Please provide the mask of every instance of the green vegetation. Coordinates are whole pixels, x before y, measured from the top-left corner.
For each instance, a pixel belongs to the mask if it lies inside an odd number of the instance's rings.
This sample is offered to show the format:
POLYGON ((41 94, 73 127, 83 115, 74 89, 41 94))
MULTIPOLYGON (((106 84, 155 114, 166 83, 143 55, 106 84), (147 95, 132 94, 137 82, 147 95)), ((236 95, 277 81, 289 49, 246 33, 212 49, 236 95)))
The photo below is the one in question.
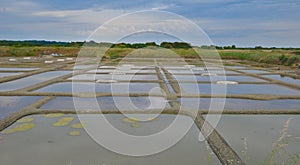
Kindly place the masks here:
POLYGON ((273 143, 273 147, 271 152, 267 155, 262 165, 267 165, 271 164, 274 165, 278 164, 285 165, 297 165, 300 159, 300 152, 296 153, 288 153, 287 148, 288 145, 291 138, 289 134, 287 133, 289 126, 290 122, 292 119, 293 118, 289 118, 286 122, 283 128, 280 132, 280 134, 277 140, 273 143))
MULTIPOLYGON (((172 51, 181 57, 190 58, 199 58, 198 52, 202 57, 209 58, 216 58, 216 49, 222 59, 228 59, 245 60, 258 62, 272 64, 295 66, 300 62, 300 48, 265 48, 261 46, 257 46, 253 48, 239 48, 235 45, 229 46, 213 46, 215 45, 196 47, 192 46, 188 43, 180 42, 163 42, 159 45, 154 42, 140 43, 119 43, 115 44, 109 43, 98 43, 93 41, 83 42, 67 42, 45 41, 0 41, 0 57, 8 57, 39 56, 43 54, 59 53, 65 56, 76 56, 84 44, 91 48, 91 55, 96 55, 99 48, 106 50, 104 58, 111 59, 121 58, 126 56, 137 49, 151 48, 164 48, 172 51), (96 50, 92 47, 98 48, 96 50)), ((164 56, 164 52, 163 52, 157 56, 164 56)))

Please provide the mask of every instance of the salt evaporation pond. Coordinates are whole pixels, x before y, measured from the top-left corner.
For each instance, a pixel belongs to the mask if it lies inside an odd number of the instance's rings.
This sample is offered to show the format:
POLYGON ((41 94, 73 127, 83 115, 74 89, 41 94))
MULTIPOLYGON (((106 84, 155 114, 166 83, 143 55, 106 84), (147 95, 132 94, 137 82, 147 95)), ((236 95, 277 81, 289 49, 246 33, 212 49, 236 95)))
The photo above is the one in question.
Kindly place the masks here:
POLYGON ((0 71, 30 71, 40 69, 38 68, 0 68, 0 71))
MULTIPOLYGON (((1 133, 0 149, 0 156, 1 164, 17 165, 22 164, 70 164, 74 165, 91 164, 147 164, 173 164, 177 165, 188 164, 197 164, 200 162, 204 164, 220 164, 215 155, 207 150, 206 142, 198 142, 199 130, 195 125, 190 129, 186 136, 174 146, 167 150, 158 154, 145 157, 130 157, 117 154, 106 149, 94 142, 82 128, 72 128, 73 124, 77 124, 79 122, 75 115, 66 115, 56 118, 51 118, 40 115, 37 116, 32 116, 26 117, 35 119, 31 123, 35 124, 35 127, 30 130, 8 134, 1 133), (74 117, 74 120, 67 125, 66 126, 58 127, 53 126, 59 119, 64 117, 74 117)), ((169 120, 168 118, 174 119, 172 115, 162 115, 155 121, 140 123, 140 127, 135 127, 131 126, 132 123, 123 122, 124 116, 120 115, 104 115, 118 125, 120 130, 128 133, 133 132, 140 134, 146 133, 152 130, 161 130, 164 126, 163 122, 169 120)), ((193 120, 187 117, 180 117, 181 122, 178 123, 178 128, 180 131, 181 126, 189 120, 193 120)), ((98 115, 86 115, 87 118, 95 119, 102 120, 98 115)), ((10 129, 21 123, 15 123, 7 129, 10 129)), ((111 137, 112 142, 119 139, 116 137, 111 137)), ((86 122, 87 125, 92 123, 86 122)))
MULTIPOLYGON (((285 99, 275 100, 256 100, 240 99, 236 99, 226 98, 226 100, 224 110, 255 110, 286 110, 300 110, 300 100, 285 99)), ((194 109, 208 110, 212 102, 212 98, 179 98, 181 99, 177 99, 180 101, 183 108, 194 109), (195 103, 199 102, 199 105, 195 104, 195 103)), ((224 99, 217 98, 213 98, 213 103, 216 104, 222 105, 224 101, 224 99)))
POLYGON ((16 72, 14 73, 10 72, 8 73, 0 72, 0 78, 11 76, 14 76, 23 74, 23 72, 16 72))
POLYGON ((155 75, 116 75, 98 74, 79 74, 81 75, 77 75, 71 78, 68 79, 73 80, 128 80, 126 81, 133 80, 158 80, 158 77, 155 75))
POLYGON ((22 109, 23 108, 33 103, 42 98, 43 97, 33 96, 0 96, 0 120, 1 120, 15 112, 22 109))
POLYGON ((34 75, 19 79, 16 80, 3 83, 0 84, 0 91, 8 91, 15 90, 31 86, 45 81, 65 75, 71 73, 71 71, 49 71, 51 72, 47 72, 34 75))
POLYGON ((195 76, 177 75, 173 75, 174 79, 176 79, 178 81, 217 81, 226 79, 228 81, 247 82, 265 82, 267 81, 258 78, 247 76, 195 76))
POLYGON ((217 129, 219 132, 226 140, 229 144, 245 162, 247 164, 269 164, 268 162, 264 162, 271 154, 274 149, 274 144, 279 140, 282 145, 286 144, 288 145, 283 147, 287 151, 286 156, 283 152, 283 150, 275 151, 274 158, 275 158, 275 162, 279 163, 283 160, 287 162, 288 157, 300 153, 300 115, 222 115, 222 117, 218 124, 217 129), (281 132, 285 132, 282 140, 280 140, 281 132), (287 126, 286 123, 290 118, 290 122, 287 126), (284 131, 284 127, 286 127, 286 131, 284 131))
POLYGON ((287 76, 275 75, 264 75, 263 77, 269 78, 282 81, 288 83, 299 85, 300 85, 300 79, 295 79, 287 76))
POLYGON ((250 69, 245 70, 241 69, 243 70, 238 70, 240 71, 248 73, 257 74, 263 74, 272 73, 267 71, 262 70, 258 70, 250 69))
MULTIPOLYGON (((227 85, 227 94, 261 94, 280 95, 300 95, 300 91, 295 90, 290 88, 274 84, 239 84, 235 85, 227 85)), ((203 84, 183 83, 179 83, 180 87, 182 88, 184 93, 197 94, 210 94, 212 93, 211 89, 214 88, 214 94, 224 94, 222 89, 224 89, 224 85, 220 84, 203 84), (197 88, 198 85, 198 90, 197 88)))
POLYGON ((43 105, 40 109, 61 110, 75 110, 75 107, 74 102, 76 102, 76 105, 81 105, 76 107, 78 111, 79 110, 85 111, 86 110, 116 110, 120 109, 129 110, 137 110, 156 109, 160 109, 166 107, 170 107, 166 100, 162 97, 100 97, 96 98, 99 105, 95 105, 95 98, 63 97, 56 97, 56 98, 50 101, 43 105))
MULTIPOLYGON (((119 93, 129 93, 127 92, 134 93, 147 93, 151 91, 151 89, 155 88, 158 89, 152 92, 157 93, 162 93, 159 89, 160 87, 158 83, 115 83, 111 84, 107 83, 100 83, 80 82, 73 82, 73 85, 75 89, 74 92, 99 92, 112 93, 110 92, 119 93), (125 89, 129 89, 128 91, 125 89)), ((62 82, 64 83, 60 83, 52 84, 43 88, 36 90, 36 92, 72 92, 72 82, 62 82)))

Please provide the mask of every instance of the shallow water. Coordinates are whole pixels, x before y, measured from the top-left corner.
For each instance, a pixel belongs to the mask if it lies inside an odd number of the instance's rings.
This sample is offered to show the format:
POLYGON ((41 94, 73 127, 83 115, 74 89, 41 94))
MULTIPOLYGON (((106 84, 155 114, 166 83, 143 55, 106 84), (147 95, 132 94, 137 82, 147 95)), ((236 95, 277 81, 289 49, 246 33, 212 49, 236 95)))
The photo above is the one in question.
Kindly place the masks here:
POLYGON ((272 73, 267 71, 261 70, 254 70, 248 69, 250 70, 240 70, 240 71, 248 73, 259 74, 270 73, 272 73))
POLYGON ((173 75, 173 76, 176 80, 183 81, 218 81, 227 79, 225 80, 229 81, 246 82, 265 82, 264 80, 248 76, 195 76, 177 75, 173 75))
MULTIPOLYGON (((287 120, 290 118, 292 119, 288 127, 285 139, 288 145, 285 149, 287 150, 288 154, 294 154, 300 152, 300 116, 298 115, 222 115, 222 117, 218 124, 217 129, 229 144, 247 164, 270 164, 268 163, 263 163, 269 153, 270 155, 273 149, 272 145, 280 138, 280 133, 283 129, 287 120), (288 138, 287 136, 292 136, 288 138), (247 149, 245 153, 245 148, 247 149)), ((283 154, 280 154, 287 163, 288 156, 284 156, 283 154)), ((278 151, 274 156, 275 158, 279 158, 278 151)), ((277 159, 276 163, 280 164, 279 160, 277 159)))
POLYGON ((31 96, 0 96, 0 120, 19 110, 20 110, 42 98, 43 97, 31 96))
POLYGON ((11 76, 14 76, 23 74, 23 72, 9 73, 0 72, 0 78, 11 76))
POLYGON ((158 80, 158 77, 155 75, 120 75, 98 74, 80 74, 82 75, 77 75, 68 79, 77 80, 158 80))
MULTIPOLYGON (((287 87, 282 86, 274 84, 238 84, 236 85, 227 85, 227 94, 263 94, 290 95, 300 95, 300 91, 294 90, 287 87)), ((199 94, 210 94, 212 93, 211 88, 213 86, 215 94, 224 94, 222 93, 224 86, 225 85, 219 84, 201 84, 183 83, 179 83, 180 87, 184 90, 182 91, 186 93, 199 94)))
MULTIPOLYGON (((287 99, 279 100, 257 100, 237 99, 233 99, 227 98, 225 104, 224 110, 300 110, 300 100, 291 100, 287 99)), ((179 98, 181 99, 177 99, 180 101, 183 108, 200 109, 208 110, 210 106, 211 102, 211 98, 179 98), (194 104, 197 102, 201 103, 198 105, 194 104)), ((213 102, 215 103, 213 104, 218 104, 222 105, 223 101, 223 99, 214 98, 213 102)))
MULTIPOLYGON (((161 93, 160 88, 158 83, 111 83, 113 84, 105 83, 100 83, 80 82, 73 82, 74 88, 74 92, 95 92, 124 93, 147 93, 151 91, 155 93, 161 93), (151 89, 156 89, 154 90, 151 89)), ((62 82, 64 83, 60 83, 52 84, 43 88, 36 90, 36 92, 73 92, 72 87, 72 82, 62 82)))
POLYGON ((221 75, 228 74, 240 74, 238 73, 233 71, 221 70, 215 70, 215 69, 207 71, 208 70, 193 70, 185 69, 177 70, 169 69, 168 72, 172 74, 188 74, 186 75, 195 74, 201 74, 205 73, 208 74, 206 73, 215 74, 223 74, 221 75))
POLYGON ((75 70, 81 70, 89 68, 94 66, 92 65, 76 65, 72 68, 75 70))
POLYGON ((289 83, 293 84, 300 85, 300 79, 295 79, 287 76, 275 75, 265 75, 262 77, 265 77, 273 79, 278 80, 289 83))
POLYGON ((134 69, 122 68, 118 68, 116 69, 96 69, 88 71, 90 73, 106 73, 117 74, 121 72, 124 73, 136 74, 137 73, 151 73, 155 74, 156 72, 155 70, 147 69, 134 69))
POLYGON ((51 72, 47 72, 38 74, 31 76, 30 76, 16 80, 7 82, 0 84, 0 91, 8 91, 15 90, 31 86, 45 81, 65 75, 71 73, 71 71, 49 71, 51 72))
MULTIPOLYGON (((205 143, 198 141, 199 130, 194 124, 185 137, 174 146, 161 153, 145 157, 130 157, 117 154, 106 149, 94 142, 83 129, 75 129, 71 127, 71 125, 79 122, 75 116, 68 115, 68 117, 75 117, 73 121, 68 125, 63 127, 55 127, 51 125, 59 119, 57 118, 46 118, 41 115, 39 116, 29 116, 34 118, 35 127, 28 131, 11 134, 0 134, 2 138, 0 142, 0 163, 3 164, 15 165, 24 164, 70 164, 74 165, 91 164, 104 164, 108 165, 123 164, 143 164, 147 165, 158 164, 171 164, 180 165, 184 164, 189 165, 200 164, 209 164, 208 160, 209 158, 205 143), (69 131, 80 131, 80 136, 72 136, 68 135, 69 131)), ((123 121, 124 116, 120 115, 105 115, 106 119, 115 124, 115 128, 130 134, 133 133, 141 135, 142 134, 160 130, 165 127, 166 121, 174 120, 174 116, 170 115, 161 115, 156 121, 140 123, 140 127, 132 127, 131 124, 123 121)), ((85 125, 93 124, 88 121, 99 120, 105 120, 101 117, 96 115, 84 115, 89 119, 85 125)), ((178 128, 180 131, 181 126, 192 119, 185 117, 180 117, 180 121, 178 124, 178 128)), ((212 154, 210 164, 220 164, 214 154, 212 154)), ((112 142, 119 139, 116 137, 111 137, 112 142)), ((161 144, 155 143, 154 146, 161 144)), ((14 124, 12 127, 18 124, 14 124)))
POLYGON ((248 67, 242 66, 224 66, 228 68, 239 69, 243 69, 248 67))
POLYGON ((27 71, 36 70, 40 68, 0 68, 1 71, 27 71))
POLYGON ((75 101, 77 106, 76 105, 77 110, 116 110, 120 109, 127 110, 139 110, 144 111, 142 110, 157 109, 161 109, 165 107, 170 107, 169 105, 163 97, 108 97, 98 97, 96 102, 94 98, 82 98, 62 97, 58 97, 54 99, 43 105, 40 109, 44 109, 61 110, 63 109, 68 110, 75 110, 75 106, 74 103, 75 101), (95 105, 94 103, 99 103, 95 105))

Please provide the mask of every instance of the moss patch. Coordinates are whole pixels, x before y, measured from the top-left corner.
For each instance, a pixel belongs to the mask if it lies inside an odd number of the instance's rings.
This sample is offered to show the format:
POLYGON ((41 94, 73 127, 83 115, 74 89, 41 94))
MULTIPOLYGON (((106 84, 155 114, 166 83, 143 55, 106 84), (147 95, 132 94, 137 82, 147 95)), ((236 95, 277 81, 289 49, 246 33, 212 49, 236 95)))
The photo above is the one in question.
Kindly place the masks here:
POLYGON ((84 127, 86 125, 81 123, 75 123, 77 124, 73 124, 72 127, 73 128, 79 129, 84 127))
POLYGON ((72 131, 68 133, 70 136, 79 136, 81 134, 80 131, 72 131))
POLYGON ((26 118, 22 118, 17 121, 19 123, 24 123, 31 122, 35 119, 34 118, 30 118, 28 117, 26 118))
POLYGON ((4 130, 2 133, 9 134, 13 133, 26 131, 30 130, 35 127, 35 124, 31 123, 24 123, 17 125, 14 127, 4 130))
POLYGON ((147 121, 157 121, 159 119, 156 117, 152 118, 148 118, 147 121))
POLYGON ((124 117, 123 122, 130 123, 134 123, 139 121, 139 119, 135 118, 125 118, 124 117))
POLYGON ((54 118, 61 117, 64 115, 60 113, 55 113, 53 114, 45 114, 44 116, 48 118, 54 118))
POLYGON ((53 124, 53 126, 59 127, 68 125, 69 123, 73 121, 74 118, 72 117, 63 117, 65 118, 61 118, 60 120, 53 124))
POLYGON ((133 123, 129 126, 134 127, 140 127, 142 126, 138 123, 133 123))

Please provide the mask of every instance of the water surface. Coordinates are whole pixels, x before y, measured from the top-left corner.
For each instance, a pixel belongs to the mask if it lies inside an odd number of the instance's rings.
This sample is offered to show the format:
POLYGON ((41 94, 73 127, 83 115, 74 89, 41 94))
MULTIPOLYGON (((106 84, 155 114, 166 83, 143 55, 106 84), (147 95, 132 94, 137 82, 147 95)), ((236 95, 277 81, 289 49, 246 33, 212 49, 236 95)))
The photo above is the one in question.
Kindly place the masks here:
POLYGON ((0 120, 19 110, 20 110, 42 98, 43 97, 31 96, 0 96, 0 120))
POLYGON ((34 75, 19 79, 16 80, 3 83, 0 84, 0 91, 10 91, 19 89, 31 86, 39 83, 53 79, 67 74, 71 73, 71 71, 49 71, 51 72, 47 72, 34 75))

